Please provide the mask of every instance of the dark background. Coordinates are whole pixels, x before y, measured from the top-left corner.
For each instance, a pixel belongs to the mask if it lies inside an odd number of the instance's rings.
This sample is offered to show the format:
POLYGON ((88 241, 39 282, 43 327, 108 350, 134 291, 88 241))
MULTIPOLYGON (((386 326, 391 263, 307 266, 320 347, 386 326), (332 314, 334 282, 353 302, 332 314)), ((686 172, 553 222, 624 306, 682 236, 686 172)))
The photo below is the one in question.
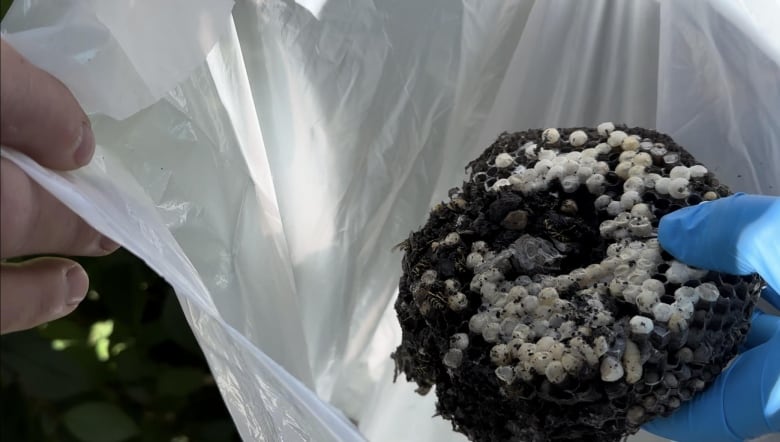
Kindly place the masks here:
MULTIPOLYGON (((0 336, 0 441, 52 441, 75 442, 163 441, 180 442, 240 440, 201 351, 185 319, 175 295, 169 285, 130 253, 121 250, 110 256, 98 259, 80 259, 91 278, 89 295, 73 314, 36 329, 0 336)), ((12 0, 0 0, 0 16, 4 16, 12 0)))

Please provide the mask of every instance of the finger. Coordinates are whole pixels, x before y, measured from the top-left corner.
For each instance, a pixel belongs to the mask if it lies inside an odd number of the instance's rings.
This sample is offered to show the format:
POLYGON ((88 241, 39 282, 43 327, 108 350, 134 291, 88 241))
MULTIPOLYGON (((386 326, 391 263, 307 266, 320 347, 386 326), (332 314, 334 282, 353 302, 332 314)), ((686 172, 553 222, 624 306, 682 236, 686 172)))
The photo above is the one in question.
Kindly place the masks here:
POLYGON ((114 251, 118 246, 109 239, 103 236, 31 179, 13 163, 3 157, 0 161, 0 233, 2 237, 0 244, 0 258, 5 258, 39 254, 57 254, 91 256, 102 256, 114 251))
POLYGON ((777 353, 777 348, 780 344, 780 335, 775 334, 771 340, 740 355, 734 361, 716 380, 712 386, 683 406, 671 416, 654 420, 644 426, 645 430, 660 436, 679 441, 739 441, 752 439, 765 434, 780 431, 780 357, 777 353))
POLYGON ((692 266, 734 274, 760 273, 771 287, 777 288, 780 284, 780 273, 770 267, 780 257, 780 198, 755 195, 737 194, 729 197, 672 212, 660 220, 658 235, 662 247, 679 260, 692 266))
POLYGON ((87 293, 89 282, 86 272, 75 262, 62 258, 40 258, 19 264, 1 264, 0 269, 0 332, 5 333, 27 329, 67 315, 75 309, 87 293))
POLYGON ((68 170, 80 167, 88 163, 94 152, 94 139, 89 120, 69 90, 58 80, 46 72, 32 65, 6 42, 1 41, 0 64, 2 68, 0 79, 0 143, 25 153, 42 165, 53 169, 68 170))

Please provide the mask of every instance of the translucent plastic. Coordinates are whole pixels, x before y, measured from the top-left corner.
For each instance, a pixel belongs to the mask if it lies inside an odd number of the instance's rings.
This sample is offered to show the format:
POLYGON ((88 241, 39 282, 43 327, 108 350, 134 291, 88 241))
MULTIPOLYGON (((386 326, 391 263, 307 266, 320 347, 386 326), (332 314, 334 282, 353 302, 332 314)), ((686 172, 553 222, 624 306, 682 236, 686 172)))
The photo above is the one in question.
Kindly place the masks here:
POLYGON ((34 178, 100 230, 135 253, 173 284, 241 433, 245 440, 464 440, 434 413, 434 396, 419 397, 402 377, 393 385, 390 355, 401 338, 392 307, 402 257, 391 249, 424 221, 430 207, 463 180, 463 168, 503 131, 552 126, 595 125, 604 120, 656 128, 669 133, 737 191, 777 194, 780 184, 780 59, 777 34, 764 18, 780 14, 777 3, 710 1, 563 1, 337 0, 304 2, 238 1, 230 19, 226 10, 212 10, 213 1, 188 6, 188 13, 144 30, 174 36, 184 45, 191 35, 207 58, 179 57, 174 43, 130 53, 120 44, 105 45, 110 33, 84 33, 83 18, 96 16, 93 3, 70 2, 82 11, 64 13, 47 1, 16 2, 2 26, 11 43, 65 82, 91 112, 100 150, 91 167, 58 175, 7 149, 2 153, 23 166, 34 178), (78 53, 103 47, 106 60, 140 65, 125 71, 112 62, 94 66, 78 62, 78 53), (33 44, 48 23, 58 23, 60 46, 33 44), (143 64, 163 62, 184 81, 156 74, 143 64), (62 52, 74 34, 80 51, 62 52), (221 35, 216 47, 198 36, 221 35), (343 415, 359 423, 359 432, 343 415))

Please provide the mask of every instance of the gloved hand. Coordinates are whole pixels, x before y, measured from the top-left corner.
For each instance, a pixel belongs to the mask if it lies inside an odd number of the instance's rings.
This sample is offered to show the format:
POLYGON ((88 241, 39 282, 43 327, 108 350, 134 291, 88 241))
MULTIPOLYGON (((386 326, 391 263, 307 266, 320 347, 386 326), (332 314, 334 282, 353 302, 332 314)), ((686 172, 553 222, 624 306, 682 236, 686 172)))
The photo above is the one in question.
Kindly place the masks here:
MULTIPOLYGON (((742 352, 708 389, 683 406, 670 417, 657 419, 645 425, 644 429, 657 435, 681 442, 694 441, 741 441, 780 431, 780 317, 757 311, 742 352)), ((759 273, 769 284, 761 295, 774 306, 780 309, 780 297, 777 292, 780 287, 780 198, 765 196, 738 194, 729 197, 674 212, 662 218, 659 228, 659 240, 662 247, 679 260, 690 265, 732 274, 759 273)))

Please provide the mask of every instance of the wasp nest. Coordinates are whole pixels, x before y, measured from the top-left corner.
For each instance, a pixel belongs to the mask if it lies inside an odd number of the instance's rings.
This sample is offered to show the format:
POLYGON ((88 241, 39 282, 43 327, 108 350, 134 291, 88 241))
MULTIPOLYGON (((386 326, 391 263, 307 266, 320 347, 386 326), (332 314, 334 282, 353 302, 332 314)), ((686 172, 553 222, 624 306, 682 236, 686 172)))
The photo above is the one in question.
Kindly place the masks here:
POLYGON ((641 425, 655 417, 669 414, 708 386, 735 354, 747 331, 761 282, 757 276, 738 277, 689 267, 661 250, 656 236, 659 218, 672 211, 730 194, 707 169, 666 135, 640 128, 624 128, 606 122, 595 129, 551 129, 504 134, 477 159, 468 165, 469 177, 462 187, 450 190, 450 201, 435 206, 425 226, 401 245, 405 253, 396 308, 403 332, 403 341, 393 356, 398 370, 418 384, 420 394, 436 386, 438 414, 452 421, 454 429, 477 441, 618 440, 637 431, 641 425))

